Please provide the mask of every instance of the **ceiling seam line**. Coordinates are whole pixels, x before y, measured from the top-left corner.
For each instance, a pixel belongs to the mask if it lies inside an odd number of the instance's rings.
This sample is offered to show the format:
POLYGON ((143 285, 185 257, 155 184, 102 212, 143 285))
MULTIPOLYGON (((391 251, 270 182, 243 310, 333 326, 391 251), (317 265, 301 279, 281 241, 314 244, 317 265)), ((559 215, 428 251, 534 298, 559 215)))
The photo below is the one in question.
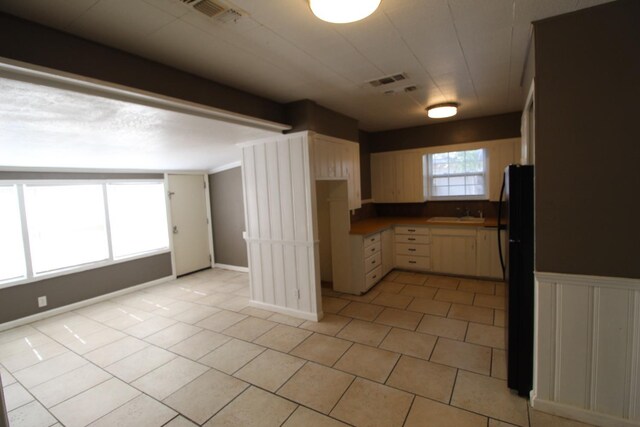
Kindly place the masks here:
POLYGON ((461 42, 458 30, 453 13, 450 2, 448 0, 447 4, 452 23, 456 34, 456 39, 458 43, 460 49, 463 55, 465 65, 473 91, 475 99, 478 104, 479 108, 484 112, 484 107, 480 104, 477 92, 470 69, 468 64, 467 57, 461 42))
MULTIPOLYGON (((439 84, 438 84, 422 62, 416 55, 406 41, 396 26, 386 12, 383 13, 400 38, 417 62, 427 75, 431 81, 438 90, 443 98, 447 98, 446 97, 439 84)), ((422 104, 419 105, 422 106, 422 104)))
POLYGON ((513 41, 515 24, 516 8, 516 4, 515 0, 513 0, 512 5, 512 20, 510 37, 509 50, 509 61, 507 85, 507 96, 506 103, 508 107, 510 103, 511 89, 510 91, 511 83, 511 79, 513 56, 513 41))

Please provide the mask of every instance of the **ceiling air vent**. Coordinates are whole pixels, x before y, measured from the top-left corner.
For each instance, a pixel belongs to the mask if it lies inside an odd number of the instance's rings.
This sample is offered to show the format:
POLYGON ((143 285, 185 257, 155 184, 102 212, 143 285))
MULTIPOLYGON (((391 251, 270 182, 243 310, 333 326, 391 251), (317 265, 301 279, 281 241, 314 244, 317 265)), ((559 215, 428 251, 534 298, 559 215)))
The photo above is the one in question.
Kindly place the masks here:
POLYGON ((401 73, 382 77, 368 82, 372 87, 377 87, 393 83, 407 79, 407 75, 404 73, 401 73))
POLYGON ((193 5, 194 9, 205 15, 209 17, 215 17, 225 12, 227 8, 213 1, 209 0, 204 0, 193 5))
POLYGON ((225 23, 233 21, 236 21, 244 15, 237 10, 226 6, 218 1, 210 0, 180 0, 181 3, 191 7, 200 13, 210 18, 214 18, 219 21, 225 23))
POLYGON ((398 87, 389 89, 384 91, 383 94, 386 95, 394 95, 398 94, 405 93, 413 92, 417 90, 417 86, 413 85, 409 85, 411 86, 398 87))

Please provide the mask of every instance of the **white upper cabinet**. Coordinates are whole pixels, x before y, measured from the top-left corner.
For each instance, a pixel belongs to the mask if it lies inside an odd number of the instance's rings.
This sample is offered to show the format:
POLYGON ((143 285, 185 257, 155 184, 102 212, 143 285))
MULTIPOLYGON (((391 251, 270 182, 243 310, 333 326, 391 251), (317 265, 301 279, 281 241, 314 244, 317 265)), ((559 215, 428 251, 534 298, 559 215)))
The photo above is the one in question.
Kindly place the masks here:
POLYGON ((417 203, 426 201, 426 155, 413 151, 377 153, 371 155, 371 166, 372 198, 375 203, 417 203))
POLYGON ((360 161, 359 152, 359 144, 357 143, 321 135, 310 133, 313 150, 313 161, 315 169, 315 180, 348 180, 349 210, 357 209, 361 207, 360 161))
POLYGON ((503 178, 503 174, 506 166, 520 162, 520 138, 515 138, 502 141, 493 144, 488 147, 488 159, 489 201, 499 201, 500 194, 503 178))

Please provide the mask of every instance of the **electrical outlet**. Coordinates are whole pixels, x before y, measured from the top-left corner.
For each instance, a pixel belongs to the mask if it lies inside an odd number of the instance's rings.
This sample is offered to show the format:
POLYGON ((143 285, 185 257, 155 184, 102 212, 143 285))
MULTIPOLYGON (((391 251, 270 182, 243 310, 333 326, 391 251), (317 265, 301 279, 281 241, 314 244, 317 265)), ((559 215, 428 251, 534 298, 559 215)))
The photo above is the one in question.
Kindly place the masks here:
POLYGON ((47 297, 45 296, 40 296, 42 297, 38 297, 38 306, 39 308, 47 306, 47 297))

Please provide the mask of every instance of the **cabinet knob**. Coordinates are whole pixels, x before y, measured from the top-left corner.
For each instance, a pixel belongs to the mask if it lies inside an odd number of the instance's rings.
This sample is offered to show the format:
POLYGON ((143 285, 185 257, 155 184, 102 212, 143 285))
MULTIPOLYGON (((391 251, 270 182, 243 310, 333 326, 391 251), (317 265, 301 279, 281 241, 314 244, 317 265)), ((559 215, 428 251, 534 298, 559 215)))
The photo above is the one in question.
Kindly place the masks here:
POLYGON ((413 238, 408 238, 407 240, 411 241, 415 241, 417 239, 413 238))
POLYGON ((408 251, 413 252, 417 251, 416 250, 415 248, 409 248, 408 251))
POLYGON ((410 260, 409 263, 412 264, 416 264, 416 261, 414 261, 410 260))

